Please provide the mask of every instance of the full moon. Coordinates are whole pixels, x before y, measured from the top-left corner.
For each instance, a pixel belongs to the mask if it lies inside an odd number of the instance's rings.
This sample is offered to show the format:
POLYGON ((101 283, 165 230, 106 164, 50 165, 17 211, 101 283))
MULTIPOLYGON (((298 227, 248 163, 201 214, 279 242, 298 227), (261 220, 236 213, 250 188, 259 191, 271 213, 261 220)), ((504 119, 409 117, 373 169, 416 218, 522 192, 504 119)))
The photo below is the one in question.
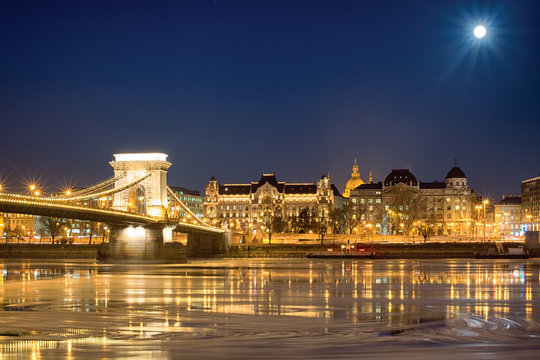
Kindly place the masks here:
POLYGON ((474 28, 474 33, 475 37, 480 39, 481 38, 485 37, 486 33, 487 32, 485 27, 481 25, 479 25, 474 28))

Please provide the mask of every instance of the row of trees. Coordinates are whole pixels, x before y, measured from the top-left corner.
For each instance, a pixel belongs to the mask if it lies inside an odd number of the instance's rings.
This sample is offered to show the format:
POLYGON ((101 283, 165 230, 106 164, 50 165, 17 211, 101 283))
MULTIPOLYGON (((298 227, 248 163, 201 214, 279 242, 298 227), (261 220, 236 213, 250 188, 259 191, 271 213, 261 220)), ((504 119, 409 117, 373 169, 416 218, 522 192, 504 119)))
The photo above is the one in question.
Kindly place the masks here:
POLYGON ((294 233, 303 232, 309 232, 318 233, 322 243, 326 234, 330 232, 336 234, 372 233, 376 231, 374 225, 385 226, 387 234, 411 234, 425 237, 424 241, 443 230, 439 225, 444 221, 437 212, 429 210, 425 199, 414 194, 405 192, 394 194, 389 200, 385 207, 381 204, 356 203, 350 199, 341 207, 321 211, 317 209, 310 214, 306 209, 302 210, 298 216, 283 217, 267 208, 262 217, 262 228, 268 236, 270 242, 273 233, 288 232, 294 233))
MULTIPOLYGON (((70 220, 55 217, 41 216, 36 216, 34 221, 37 221, 36 227, 37 235, 41 237, 50 237, 52 244, 63 242, 68 238, 72 227, 70 220)), ((90 245, 94 236, 105 236, 107 224, 93 221, 89 221, 85 227, 89 240, 90 245)), ((8 224, 4 228, 4 235, 6 244, 10 238, 16 237, 19 240, 25 236, 23 232, 19 227, 11 228, 8 224)))

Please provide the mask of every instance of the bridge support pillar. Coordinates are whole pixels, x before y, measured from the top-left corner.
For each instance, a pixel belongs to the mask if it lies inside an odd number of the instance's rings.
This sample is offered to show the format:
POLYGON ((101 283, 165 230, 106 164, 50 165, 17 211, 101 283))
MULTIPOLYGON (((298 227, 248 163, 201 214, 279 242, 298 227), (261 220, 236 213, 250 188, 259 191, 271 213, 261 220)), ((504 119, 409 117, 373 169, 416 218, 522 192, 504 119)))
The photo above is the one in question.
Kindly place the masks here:
POLYGON ((211 233, 194 230, 187 232, 187 257, 209 257, 221 255, 227 252, 227 244, 225 235, 221 233, 211 233))
POLYGON ((144 226, 122 226, 120 225, 112 226, 109 236, 109 243, 101 245, 98 251, 98 260, 103 261, 126 261, 133 262, 144 261, 173 262, 177 263, 186 261, 186 246, 176 242, 164 242, 164 230, 168 225, 160 223, 144 226))
POLYGON ((112 226, 109 236, 109 240, 108 257, 112 259, 146 259, 150 260, 159 258, 163 244, 163 225, 157 224, 148 226, 112 226))

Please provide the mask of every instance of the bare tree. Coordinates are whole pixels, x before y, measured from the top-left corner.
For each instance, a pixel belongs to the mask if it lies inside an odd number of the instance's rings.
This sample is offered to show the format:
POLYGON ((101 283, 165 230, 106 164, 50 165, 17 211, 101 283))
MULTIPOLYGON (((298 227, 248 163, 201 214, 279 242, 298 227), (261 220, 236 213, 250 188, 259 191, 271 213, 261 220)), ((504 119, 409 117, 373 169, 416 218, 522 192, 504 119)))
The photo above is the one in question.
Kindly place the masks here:
POLYGON ((92 239, 94 235, 99 236, 99 234, 103 227, 101 223, 93 221, 89 221, 88 224, 88 230, 89 240, 89 244, 92 244, 92 239))
POLYGON ((297 221, 298 221, 298 226, 303 229, 304 232, 308 232, 311 225, 312 220, 309 211, 310 210, 306 207, 300 211, 297 221))
POLYGON ((343 217, 345 226, 349 234, 352 234, 354 229, 364 220, 366 216, 367 208, 365 204, 361 204, 351 201, 357 199, 349 199, 343 208, 343 217))
POLYGON ((3 236, 4 234, 6 243, 7 245, 8 241, 8 240, 11 235, 12 230, 11 229, 9 221, 7 224, 5 224, 3 236))
POLYGON ((262 222, 263 226, 262 227, 264 232, 268 234, 269 244, 271 244, 271 239, 273 231, 274 219, 274 212, 269 209, 268 209, 264 211, 262 218, 262 222))
POLYGON ((423 219, 426 217, 426 204, 418 194, 408 189, 402 188, 397 188, 392 194, 389 203, 389 208, 388 212, 391 225, 391 233, 397 233, 401 230, 404 235, 409 233, 412 228, 416 220, 423 219))
POLYGON ((436 218, 435 214, 430 214, 424 219, 415 221, 413 226, 415 227, 418 232, 418 234, 424 238, 424 242, 425 244, 430 237, 436 234, 436 229, 439 219, 436 218))
POLYGON ((341 208, 333 208, 335 209, 330 209, 328 217, 328 221, 330 222, 330 228, 332 229, 332 233, 335 234, 339 234, 343 233, 345 226, 344 210, 341 208))
POLYGON ((45 233, 49 235, 51 239, 52 244, 55 244, 55 237, 62 235, 63 230, 63 226, 62 219, 54 217, 44 216, 39 217, 39 225, 44 229, 45 233))

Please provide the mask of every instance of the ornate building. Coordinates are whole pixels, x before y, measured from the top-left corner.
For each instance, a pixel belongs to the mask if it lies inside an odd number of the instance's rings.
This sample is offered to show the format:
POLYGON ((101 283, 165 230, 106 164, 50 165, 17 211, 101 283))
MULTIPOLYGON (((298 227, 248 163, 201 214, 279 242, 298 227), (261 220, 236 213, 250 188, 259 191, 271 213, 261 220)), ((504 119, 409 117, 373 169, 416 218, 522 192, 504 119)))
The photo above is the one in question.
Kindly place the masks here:
POLYGON ((460 168, 455 166, 448 173, 444 182, 421 182, 407 169, 393 169, 383 182, 362 184, 351 191, 349 200, 360 207, 364 207, 365 219, 373 224, 380 234, 406 234, 411 232, 417 222, 431 220, 437 234, 462 235, 472 234, 474 225, 472 208, 474 199, 474 193, 468 186, 466 176, 460 168))
POLYGON ((328 211, 341 202, 341 196, 336 188, 330 181, 329 177, 323 176, 316 183, 293 183, 279 182, 274 173, 267 174, 263 173, 259 181, 246 184, 221 184, 212 176, 206 185, 204 206, 205 218, 212 220, 222 219, 227 222, 233 221, 240 224, 256 226, 260 222, 265 211, 269 211, 283 218, 298 216, 304 209, 308 211, 310 215, 315 217, 328 216, 328 211))
POLYGON ((351 177, 347 182, 343 195, 344 198, 349 198, 350 194, 350 191, 354 189, 363 184, 364 184, 364 182, 361 178, 359 172, 356 158, 355 158, 352 170, 351 177))

